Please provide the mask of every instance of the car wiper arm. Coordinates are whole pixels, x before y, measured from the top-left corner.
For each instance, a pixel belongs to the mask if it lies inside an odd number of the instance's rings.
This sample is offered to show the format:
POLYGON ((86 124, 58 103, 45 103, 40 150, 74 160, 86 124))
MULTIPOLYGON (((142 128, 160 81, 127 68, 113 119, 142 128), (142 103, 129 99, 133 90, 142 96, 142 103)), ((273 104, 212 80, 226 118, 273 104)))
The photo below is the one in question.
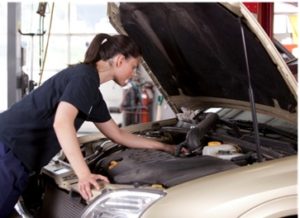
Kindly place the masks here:
MULTIPOLYGON (((263 123, 258 123, 258 126, 259 132, 262 132, 262 134, 266 133, 272 133, 277 134, 284 137, 288 138, 292 140, 297 140, 297 135, 296 135, 292 133, 276 127, 263 123)), ((231 126, 236 126, 243 129, 248 128, 253 128, 253 122, 244 120, 229 120, 231 121, 226 121, 227 123, 230 122, 231 126)))
POLYGON ((259 135, 257 118, 256 113, 255 101, 252 86, 251 77, 249 67, 247 51, 247 48, 246 44, 244 31, 242 23, 241 17, 239 17, 239 20, 241 31, 243 45, 243 49, 245 57, 245 63, 247 72, 248 86, 248 90, 249 98, 251 106, 251 110, 253 122, 253 126, 255 137, 258 160, 260 163, 262 160, 262 156, 261 151, 260 140, 259 135))

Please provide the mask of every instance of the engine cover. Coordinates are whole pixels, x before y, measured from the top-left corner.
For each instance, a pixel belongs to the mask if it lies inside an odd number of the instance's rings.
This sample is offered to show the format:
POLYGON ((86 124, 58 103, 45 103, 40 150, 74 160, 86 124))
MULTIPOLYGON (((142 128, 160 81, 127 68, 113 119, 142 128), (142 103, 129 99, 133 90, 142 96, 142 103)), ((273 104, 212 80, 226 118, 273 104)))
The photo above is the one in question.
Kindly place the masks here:
POLYGON ((161 184, 166 187, 170 187, 196 178, 237 167, 238 166, 229 161, 209 156, 181 157, 176 157, 170 154, 156 150, 138 149, 128 149, 126 150, 117 152, 103 159, 100 166, 106 170, 111 180, 120 184, 137 184, 141 185, 146 184, 161 184))

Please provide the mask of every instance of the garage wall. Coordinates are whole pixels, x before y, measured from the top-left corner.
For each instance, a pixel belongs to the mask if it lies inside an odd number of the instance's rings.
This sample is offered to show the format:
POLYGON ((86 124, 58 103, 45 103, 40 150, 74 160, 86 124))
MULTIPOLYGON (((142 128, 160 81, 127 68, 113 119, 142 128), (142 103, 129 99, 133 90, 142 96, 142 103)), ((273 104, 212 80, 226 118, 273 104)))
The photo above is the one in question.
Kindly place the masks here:
POLYGON ((0 23, 0 73, 0 96, 1 94, 0 101, 0 111, 7 109, 7 3, 2 1, 0 3, 0 16, 1 14, 0 23))

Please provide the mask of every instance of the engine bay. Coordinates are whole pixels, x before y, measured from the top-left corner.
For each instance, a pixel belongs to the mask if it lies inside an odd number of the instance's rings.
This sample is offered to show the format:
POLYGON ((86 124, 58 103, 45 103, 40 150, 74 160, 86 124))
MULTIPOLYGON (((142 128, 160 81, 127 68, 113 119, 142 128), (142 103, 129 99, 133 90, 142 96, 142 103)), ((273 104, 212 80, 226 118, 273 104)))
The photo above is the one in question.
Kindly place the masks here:
MULTIPOLYGON (((177 153, 173 155, 162 151, 142 149, 134 149, 119 145, 105 138, 85 143, 81 146, 82 152, 89 167, 93 173, 98 173, 107 176, 112 184, 125 184, 137 186, 148 186, 157 185, 167 188, 200 177, 255 163, 255 162, 272 160, 295 154, 297 153, 297 135, 263 124, 259 124, 260 142, 259 148, 262 155, 263 160, 258 160, 257 150, 257 146, 253 132, 252 122, 248 121, 222 119, 215 113, 199 113, 191 119, 179 119, 172 125, 163 126, 158 122, 152 124, 150 128, 133 132, 136 134, 166 143, 172 144, 177 146, 177 153), (184 154, 179 152, 184 147, 188 152, 184 154)), ((73 185, 77 183, 77 179, 63 153, 59 153, 43 170, 44 173, 54 179, 58 186, 66 190, 71 190, 73 185)))

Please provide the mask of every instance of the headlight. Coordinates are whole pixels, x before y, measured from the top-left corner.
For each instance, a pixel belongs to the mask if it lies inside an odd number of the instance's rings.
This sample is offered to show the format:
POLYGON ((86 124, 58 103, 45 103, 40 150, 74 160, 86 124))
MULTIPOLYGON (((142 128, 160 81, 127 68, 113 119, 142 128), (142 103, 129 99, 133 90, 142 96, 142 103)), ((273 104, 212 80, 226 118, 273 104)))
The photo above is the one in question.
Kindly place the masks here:
POLYGON ((81 217, 84 218, 137 218, 152 204, 156 201, 164 196, 166 194, 162 191, 158 190, 152 190, 130 189, 123 189, 117 190, 109 191, 98 198, 85 210, 81 217))

